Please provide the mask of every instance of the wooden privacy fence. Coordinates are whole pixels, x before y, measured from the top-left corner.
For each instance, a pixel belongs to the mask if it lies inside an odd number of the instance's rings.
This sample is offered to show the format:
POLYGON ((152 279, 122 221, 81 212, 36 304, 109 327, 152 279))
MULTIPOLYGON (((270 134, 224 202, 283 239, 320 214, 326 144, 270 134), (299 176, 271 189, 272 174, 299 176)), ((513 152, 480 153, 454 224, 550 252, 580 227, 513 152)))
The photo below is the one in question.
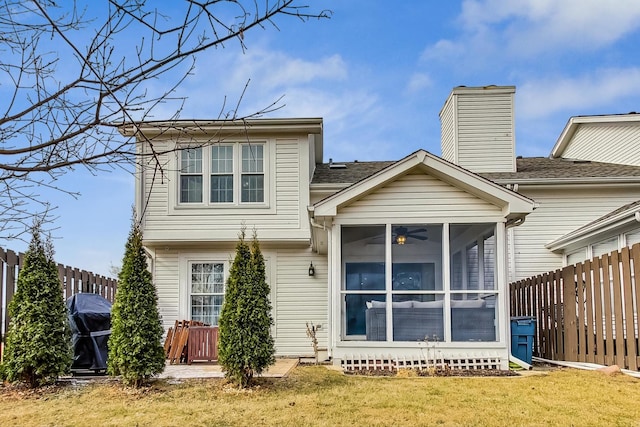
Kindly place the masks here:
MULTIPOLYGON (((111 302, 114 301, 117 285, 117 281, 113 279, 75 268, 58 264, 58 272, 62 287, 63 296, 65 300, 76 293, 95 293, 102 296, 111 302)), ((4 342, 4 337, 10 320, 7 308, 15 292, 17 283, 18 274, 23 262, 24 254, 0 248, 0 341, 4 342)))
POLYGON ((546 359, 595 363, 605 365, 618 365, 623 368, 638 370, 640 366, 640 350, 638 338, 638 307, 640 303, 640 288, 636 280, 640 277, 640 243, 587 261, 510 284, 511 316, 533 316, 536 320, 533 354, 546 359))

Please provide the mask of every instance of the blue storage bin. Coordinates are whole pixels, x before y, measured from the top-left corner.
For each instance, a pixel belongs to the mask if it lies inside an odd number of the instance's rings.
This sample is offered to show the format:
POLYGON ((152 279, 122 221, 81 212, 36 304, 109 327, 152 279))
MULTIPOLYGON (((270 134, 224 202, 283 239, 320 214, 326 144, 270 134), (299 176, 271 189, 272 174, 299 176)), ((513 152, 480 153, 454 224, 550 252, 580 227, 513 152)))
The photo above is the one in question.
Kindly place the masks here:
POLYGON ((530 364, 532 363, 533 343, 533 338, 535 334, 536 324, 536 319, 533 317, 525 316, 511 317, 511 353, 519 359, 530 364))

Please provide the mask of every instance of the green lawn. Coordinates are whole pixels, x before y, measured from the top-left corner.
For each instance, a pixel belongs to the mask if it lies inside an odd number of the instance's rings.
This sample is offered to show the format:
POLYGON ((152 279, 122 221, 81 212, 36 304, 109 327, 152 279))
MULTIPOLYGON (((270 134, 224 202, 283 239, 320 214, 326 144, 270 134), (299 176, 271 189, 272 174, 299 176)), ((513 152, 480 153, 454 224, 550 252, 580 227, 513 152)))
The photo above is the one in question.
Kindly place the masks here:
POLYGON ((434 425, 495 426, 540 425, 581 426, 640 425, 640 381, 624 375, 610 377, 600 373, 557 368, 544 376, 459 378, 453 377, 403 378, 347 376, 323 367, 298 367, 285 379, 260 379, 257 386, 249 390, 237 390, 222 380, 203 380, 174 384, 158 381, 151 387, 141 390, 126 389, 114 382, 77 387, 69 387, 37 396, 0 387, 0 426, 255 426, 266 425, 289 426, 319 426, 354 425, 365 426, 402 425, 413 426, 434 425))

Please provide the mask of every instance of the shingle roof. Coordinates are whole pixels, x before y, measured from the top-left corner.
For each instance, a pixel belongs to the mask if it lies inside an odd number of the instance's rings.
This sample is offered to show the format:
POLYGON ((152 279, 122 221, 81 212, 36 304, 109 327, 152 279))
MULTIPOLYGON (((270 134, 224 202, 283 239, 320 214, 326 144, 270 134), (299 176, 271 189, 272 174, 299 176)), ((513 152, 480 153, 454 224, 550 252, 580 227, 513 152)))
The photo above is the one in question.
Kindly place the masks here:
MULTIPOLYGON (((640 167, 617 164, 586 161, 576 161, 564 159, 552 159, 544 157, 532 157, 530 158, 516 158, 517 172, 480 173, 481 176, 494 181, 515 180, 597 178, 605 178, 640 177, 640 167)), ((341 163, 345 168, 333 168, 327 163, 317 165, 312 180, 312 184, 352 184, 378 172, 396 162, 393 161, 376 161, 374 162, 353 162, 341 163)))
POLYGON ((333 164, 345 165, 345 168, 330 168, 330 164, 326 163, 316 165, 316 168, 312 179, 312 183, 321 184, 352 184, 378 172, 383 169, 395 163, 395 161, 374 161, 370 162, 342 162, 333 164))
POLYGON ((517 172, 499 173, 483 173, 482 176, 492 180, 525 179, 552 179, 585 178, 628 177, 640 177, 640 167, 610 163, 563 159, 559 158, 554 159, 543 157, 533 157, 529 158, 517 158, 517 172))

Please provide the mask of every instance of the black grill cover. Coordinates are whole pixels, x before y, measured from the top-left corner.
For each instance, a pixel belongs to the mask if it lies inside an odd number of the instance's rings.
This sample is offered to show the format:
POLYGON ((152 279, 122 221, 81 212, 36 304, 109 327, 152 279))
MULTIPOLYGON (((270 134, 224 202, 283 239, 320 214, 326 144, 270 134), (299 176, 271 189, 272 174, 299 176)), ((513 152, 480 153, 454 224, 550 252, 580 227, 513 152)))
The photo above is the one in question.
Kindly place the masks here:
POLYGON ((74 295, 67 300, 67 305, 74 352, 73 362, 71 368, 74 369, 106 370, 108 350, 107 342, 111 332, 111 303, 100 295, 89 293, 80 293, 74 295))

